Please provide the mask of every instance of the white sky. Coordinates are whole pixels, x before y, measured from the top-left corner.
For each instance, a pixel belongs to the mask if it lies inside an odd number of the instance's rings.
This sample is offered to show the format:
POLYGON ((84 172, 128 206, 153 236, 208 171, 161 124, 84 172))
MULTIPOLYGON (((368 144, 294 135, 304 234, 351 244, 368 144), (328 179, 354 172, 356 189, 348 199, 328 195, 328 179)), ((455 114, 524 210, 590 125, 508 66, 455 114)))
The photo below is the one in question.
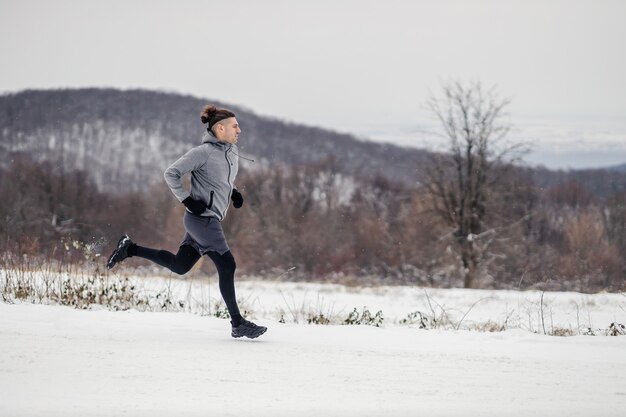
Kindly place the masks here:
MULTIPOLYGON (((430 92, 438 92, 443 81, 452 79, 480 80, 487 85, 497 85, 502 96, 512 97, 511 120, 524 132, 527 126, 554 127, 554 132, 567 130, 571 121, 582 127, 582 136, 609 130, 610 142, 624 143, 624 162, 626 158, 626 1, 528 1, 369 1, 365 0, 267 1, 63 1, 0 0, 0 92, 12 92, 27 88, 82 87, 91 86, 158 89, 195 95, 241 105, 264 115, 382 138, 372 132, 406 129, 432 122, 423 109, 430 92)), ((538 134, 536 141, 555 141, 538 134)))

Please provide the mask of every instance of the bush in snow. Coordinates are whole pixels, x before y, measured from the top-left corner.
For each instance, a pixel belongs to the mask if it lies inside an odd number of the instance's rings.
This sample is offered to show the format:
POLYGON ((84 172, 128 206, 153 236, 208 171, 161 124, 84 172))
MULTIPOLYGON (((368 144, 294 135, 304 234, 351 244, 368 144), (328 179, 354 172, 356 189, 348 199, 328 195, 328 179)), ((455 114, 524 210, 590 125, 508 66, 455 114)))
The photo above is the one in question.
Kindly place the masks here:
POLYGON ((617 336, 626 335, 626 328, 623 324, 612 322, 606 332, 607 336, 617 336))
POLYGON ((308 324, 310 324, 327 325, 331 323, 330 319, 326 317, 323 313, 319 313, 321 314, 313 315, 314 314, 309 315, 309 316, 307 320, 308 324))
POLYGON ((571 336, 575 335, 575 333, 573 329, 569 328, 563 328, 557 327, 552 329, 552 330, 549 334, 553 336, 561 336, 559 337, 571 336))
POLYGON ((595 329, 589 328, 581 334, 591 336, 601 335, 612 336, 619 336, 626 335, 626 326, 620 323, 612 322, 607 329, 595 329))
POLYGON ((350 325, 372 325, 378 327, 382 325, 384 319, 383 316, 382 311, 378 311, 373 317, 371 313, 368 309, 364 307, 362 312, 360 315, 356 308, 351 312, 344 322, 345 324, 350 325))
POLYGON ((425 314, 420 311, 414 311, 416 312, 409 313, 406 318, 402 319, 400 323, 408 325, 413 325, 417 324, 420 329, 428 329, 433 328, 433 318, 425 314))
MULTIPOLYGON (((209 315, 218 318, 230 320, 231 316, 223 300, 218 300, 214 305, 214 311, 209 311, 209 315)), ((241 300, 237 300, 241 311, 241 314, 245 317, 251 314, 247 309, 243 308, 245 301, 241 300)))

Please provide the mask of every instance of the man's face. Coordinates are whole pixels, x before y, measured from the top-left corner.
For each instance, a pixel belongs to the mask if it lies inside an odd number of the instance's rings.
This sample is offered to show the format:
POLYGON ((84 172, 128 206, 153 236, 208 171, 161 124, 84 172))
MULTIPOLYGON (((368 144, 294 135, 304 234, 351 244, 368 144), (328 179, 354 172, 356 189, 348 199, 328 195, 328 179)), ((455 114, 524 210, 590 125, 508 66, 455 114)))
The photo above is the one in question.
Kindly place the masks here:
POLYGON ((232 144, 236 144, 241 130, 237 121, 235 117, 231 117, 223 120, 219 122, 214 130, 218 140, 226 142, 232 144))

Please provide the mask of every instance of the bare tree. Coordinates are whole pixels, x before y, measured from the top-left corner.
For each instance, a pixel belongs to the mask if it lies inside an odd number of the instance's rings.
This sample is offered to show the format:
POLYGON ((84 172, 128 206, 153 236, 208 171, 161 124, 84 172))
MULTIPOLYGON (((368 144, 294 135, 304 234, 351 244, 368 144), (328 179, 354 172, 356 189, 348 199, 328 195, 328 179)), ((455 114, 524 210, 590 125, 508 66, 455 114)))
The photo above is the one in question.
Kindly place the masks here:
POLYGON ((443 86, 443 97, 431 97, 427 106, 436 116, 441 123, 445 137, 449 143, 449 154, 433 154, 427 164, 425 186, 433 197, 434 209, 439 216, 452 230, 449 236, 453 237, 453 246, 462 263, 464 284, 466 288, 474 287, 480 273, 481 261, 494 237, 495 229, 485 227, 489 214, 489 200, 505 177, 501 171, 510 165, 511 157, 518 146, 506 146, 502 142, 511 127, 502 121, 505 107, 509 104, 509 100, 498 98, 494 88, 485 91, 478 81, 465 85, 459 82, 454 82, 443 86))

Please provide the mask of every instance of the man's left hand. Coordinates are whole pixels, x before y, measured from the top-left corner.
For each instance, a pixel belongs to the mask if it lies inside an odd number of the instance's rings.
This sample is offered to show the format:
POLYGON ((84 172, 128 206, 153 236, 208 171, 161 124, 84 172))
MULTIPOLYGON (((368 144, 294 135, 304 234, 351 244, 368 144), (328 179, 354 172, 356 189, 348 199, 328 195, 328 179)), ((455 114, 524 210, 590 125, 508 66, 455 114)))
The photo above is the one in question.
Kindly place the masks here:
POLYGON ((233 188, 231 199, 235 208, 241 208, 243 204, 244 200, 243 196, 242 195, 238 190, 233 188))

